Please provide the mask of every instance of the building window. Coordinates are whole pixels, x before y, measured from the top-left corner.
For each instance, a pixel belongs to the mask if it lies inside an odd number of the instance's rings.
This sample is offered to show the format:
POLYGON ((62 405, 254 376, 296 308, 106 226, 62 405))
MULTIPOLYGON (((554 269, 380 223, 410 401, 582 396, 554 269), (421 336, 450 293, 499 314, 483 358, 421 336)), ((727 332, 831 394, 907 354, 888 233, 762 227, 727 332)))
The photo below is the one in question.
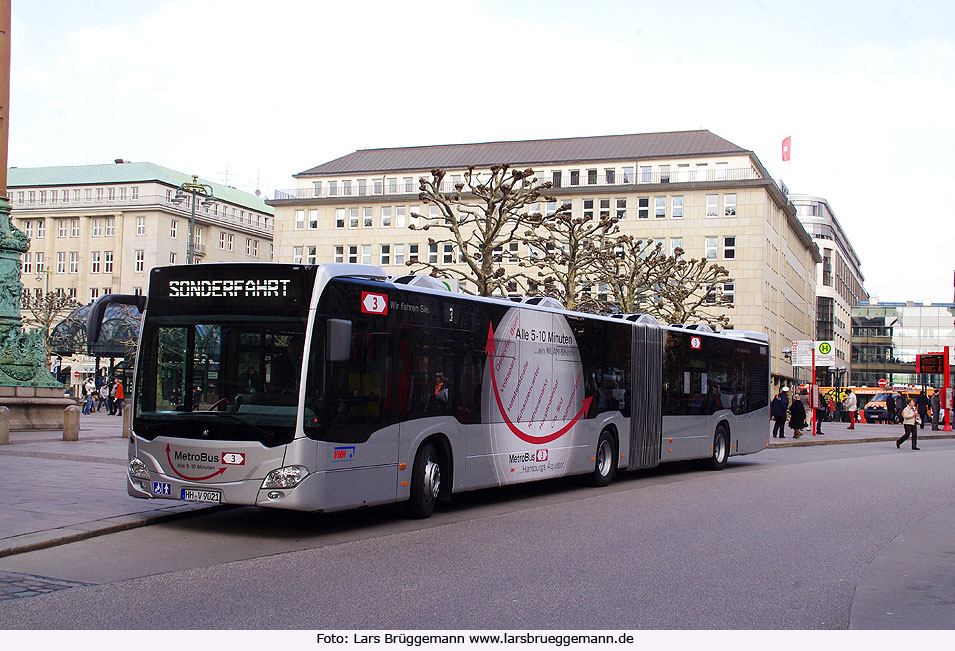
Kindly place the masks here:
POLYGON ((344 246, 340 245, 336 245, 334 251, 334 263, 344 263, 344 246))
POLYGON ((385 228, 389 228, 391 226, 392 212, 392 206, 383 206, 381 209, 381 227, 385 228))
POLYGON ((724 197, 724 215, 727 217, 736 217, 736 194, 725 194, 724 197))
POLYGON ((293 261, 292 259, 293 264, 301 264, 302 262, 303 250, 303 246, 294 246, 293 249, 293 261))
POLYGON ((380 251, 380 265, 387 266, 391 264, 391 249, 390 245, 386 244, 382 244, 380 251))
POLYGON ((348 263, 358 263, 358 247, 355 245, 350 245, 348 248, 348 263))
POLYGON ((144 250, 135 250, 135 272, 144 272, 144 261, 145 255, 144 250))
POLYGON ((93 287, 91 288, 90 289, 90 301, 93 302, 99 298, 99 288, 93 287))
POLYGON ((562 171, 552 171, 552 188, 560 188, 562 183, 562 171))
POLYGON ((96 251, 91 251, 91 267, 90 269, 91 273, 99 273, 101 266, 101 256, 100 252, 96 251))
POLYGON ((322 197, 322 181, 313 181, 313 197, 322 197))
POLYGON ((343 180, 343 196, 351 196, 352 192, 352 180, 343 180))
POLYGON ((580 184, 580 170, 570 170, 570 186, 576 186, 580 184))
POLYGON ((583 211, 583 218, 585 222, 592 220, 594 216, 594 199, 585 199, 582 201, 583 211))
POLYGON ((387 178, 388 189, 388 193, 393 194, 397 194, 398 182, 397 177, 387 178))
POLYGON ((673 256, 677 255, 676 249, 683 249, 683 244, 682 237, 675 237, 670 239, 670 246, 669 255, 673 256))
POLYGON ((670 183, 670 165, 660 165, 660 183, 670 183))
POLYGON ((251 255, 252 249, 252 242, 251 238, 247 238, 246 245, 246 255, 251 255))
POLYGON ((373 228, 373 207, 365 207, 363 210, 363 217, 362 228, 373 228))
POLYGON ((107 191, 107 199, 110 201, 115 201, 116 196, 115 189, 116 188, 108 188, 107 191))
POLYGON ((358 228, 359 224, 359 208, 349 208, 349 228, 353 229, 358 228))
POLYGON ((443 247, 442 264, 454 264, 454 253, 453 255, 454 246, 453 244, 446 243, 443 247))
POLYGON ((605 169, 605 183, 609 185, 615 184, 616 180, 615 173, 616 170, 613 168, 605 169))
POLYGON ((727 180, 728 176, 728 162, 717 162, 715 165, 716 180, 721 181, 727 180))
POLYGON ((23 253, 22 273, 27 274, 32 273, 32 254, 29 252, 23 253))
POLYGON ((224 251, 226 244, 226 234, 224 231, 220 231, 219 244, 219 248, 224 251))
POLYGON ((24 191, 18 191, 17 194, 17 203, 22 204, 24 201, 24 195, 25 195, 24 191))
POLYGON ((508 262, 513 263, 519 263, 519 242, 509 242, 508 247, 509 255, 508 262))
POLYGON ((654 219, 665 219, 666 215, 666 197, 654 197, 654 219))
POLYGON ((735 299, 735 282, 727 282, 722 284, 722 303, 733 304, 735 299))
POLYGON ((74 251, 69 253, 69 261, 70 259, 69 268, 69 273, 74 274, 78 273, 78 252, 74 251))
POLYGON ((233 234, 229 234, 227 240, 227 248, 228 252, 233 250, 234 242, 234 236, 233 234))
POLYGON ((689 173, 689 164, 677 164, 677 182, 685 182, 689 181, 690 174, 689 173))
POLYGON ((79 219, 72 219, 70 222, 70 238, 79 238, 79 219))
POLYGON ((66 253, 62 251, 57 252, 56 273, 61 274, 66 273, 66 253))
POLYGON ((405 246, 402 244, 397 244, 394 248, 394 261, 395 265, 405 265, 405 246))
POLYGON ((724 237, 723 252, 723 258, 727 260, 735 259, 736 240, 735 236, 724 237))
POLYGON ((43 252, 36 252, 36 269, 37 273, 43 273, 46 271, 45 264, 45 258, 43 252))
POLYGON ((641 183, 648 183, 652 182, 652 166, 640 166, 641 183))
POLYGON ((28 220, 23 222, 24 232, 27 237, 31 239, 33 238, 33 225, 32 221, 28 220))
POLYGON ((96 188, 96 201, 98 202, 102 202, 103 200, 103 188, 96 188))
POLYGON ((587 183, 590 185, 595 185, 597 182, 597 169, 587 169, 587 183))
POLYGON ((336 208, 336 228, 345 228, 345 208, 336 208))
POLYGON ((362 264, 371 264, 371 245, 362 245, 362 264))
MULTIPOLYGON (((113 273, 113 251, 103 251, 104 265, 104 273, 113 273)), ((111 293, 106 291, 105 294, 111 293)))
POLYGON ((338 195, 337 181, 331 179, 328 183, 328 193, 330 197, 338 195))
POLYGON ((138 199, 138 187, 133 187, 130 189, 131 193, 131 199, 135 200, 138 199))
POLYGON ((706 195, 706 218, 713 218, 718 217, 718 195, 712 194, 714 195, 706 195))
POLYGON ((305 210, 295 210, 295 217, 294 230, 304 230, 305 226, 305 210))
POLYGON ((145 217, 136 217, 136 235, 145 235, 146 231, 145 222, 145 217))
POLYGON ((259 241, 254 239, 252 245, 252 253, 253 257, 258 257, 258 247, 259 241))
POLYGON ((60 238, 64 238, 67 237, 68 229, 68 224, 65 219, 57 220, 58 228, 58 232, 57 236, 60 238))
POLYGON ((358 188, 358 196, 367 196, 367 180, 363 179, 359 179, 357 184, 358 188))
POLYGON ((616 201, 616 218, 619 220, 626 220, 627 204, 627 198, 617 198, 616 201))
POLYGON ((309 229, 314 230, 318 228, 318 209, 309 209, 309 229))
POLYGON ((695 181, 706 181, 710 180, 708 173, 707 163, 698 163, 696 166, 695 177, 696 175, 695 181))
POLYGON ((649 219, 649 197, 638 197, 638 219, 649 219))
MULTIPOLYGON (((175 239, 177 238, 177 220, 173 219, 174 220, 170 220, 170 238, 175 239)), ((95 230, 95 222, 94 224, 94 232, 95 230)))
MULTIPOLYGON (((308 246, 307 249, 307 260, 306 258, 308 264, 316 264, 317 258, 317 246, 308 246)), ((256 241, 253 244, 253 252, 257 251, 256 241)))
POLYGON ((403 177, 404 191, 406 193, 414 193, 414 186, 413 177, 403 177))
POLYGON ((418 262, 419 258, 419 244, 409 244, 409 262, 418 262))
POLYGON ((105 230, 104 235, 108 237, 113 236, 114 232, 115 218, 111 217, 107 217, 105 220, 105 230))
POLYGON ((375 195, 379 195, 383 194, 383 181, 380 179, 375 179, 373 182, 373 192, 375 195))
POLYGON ((51 191, 51 203, 57 203, 59 198, 59 191, 55 189, 51 191))
POLYGON ((395 210, 395 226, 400 228, 405 226, 406 216, 406 210, 407 210, 405 206, 398 206, 395 210))
POLYGON ((672 196, 671 199, 671 219, 683 219, 683 196, 672 196))
POLYGON ((171 265, 175 265, 176 263, 176 252, 170 252, 169 260, 169 264, 171 265))
POLYGON ((717 237, 706 237, 705 240, 705 259, 717 259, 717 237))
POLYGON ((45 238, 45 220, 40 218, 37 222, 37 238, 40 239, 45 238))
POLYGON ((429 244, 428 249, 428 262, 432 264, 437 264, 438 260, 438 253, 437 244, 429 244))

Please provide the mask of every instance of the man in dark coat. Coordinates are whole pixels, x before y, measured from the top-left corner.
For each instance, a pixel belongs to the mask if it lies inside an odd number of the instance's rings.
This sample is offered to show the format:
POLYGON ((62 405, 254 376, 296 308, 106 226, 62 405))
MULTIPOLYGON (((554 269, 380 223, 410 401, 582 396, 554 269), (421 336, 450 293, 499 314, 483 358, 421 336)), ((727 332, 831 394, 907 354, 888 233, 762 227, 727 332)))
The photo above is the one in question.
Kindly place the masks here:
POLYGON ((789 404, 788 395, 789 397, 789 388, 784 386, 771 403, 771 419, 774 420, 773 437, 776 438, 778 433, 778 438, 786 438, 784 432, 789 404))
POLYGON ((929 399, 932 412, 932 430, 937 431, 940 429, 938 425, 941 415, 940 394, 940 390, 936 388, 933 393, 930 399, 929 399))
POLYGON ((915 399, 915 405, 921 421, 920 428, 924 430, 925 422, 927 419, 927 415, 929 404, 929 400, 924 389, 923 389, 915 399))
POLYGON ((892 393, 888 393, 885 400, 886 410, 886 423, 896 423, 896 410, 895 399, 892 393))
POLYGON ((806 414, 805 407, 797 395, 793 400, 789 410, 790 416, 790 426, 794 431, 793 439, 797 439, 802 436, 802 430, 806 428, 806 414))

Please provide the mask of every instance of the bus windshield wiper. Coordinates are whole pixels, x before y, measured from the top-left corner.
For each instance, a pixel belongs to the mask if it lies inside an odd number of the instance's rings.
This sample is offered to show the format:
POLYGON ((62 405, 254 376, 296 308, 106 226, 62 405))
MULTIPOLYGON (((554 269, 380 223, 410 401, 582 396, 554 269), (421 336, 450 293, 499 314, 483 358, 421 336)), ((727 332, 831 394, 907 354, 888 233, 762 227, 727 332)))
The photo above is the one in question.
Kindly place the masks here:
POLYGON ((275 437, 275 433, 248 422, 236 415, 231 413, 214 411, 194 411, 192 412, 185 412, 191 415, 201 414, 204 415, 212 415, 218 417, 222 417, 231 419, 240 424, 248 427, 260 435, 270 439, 275 437))

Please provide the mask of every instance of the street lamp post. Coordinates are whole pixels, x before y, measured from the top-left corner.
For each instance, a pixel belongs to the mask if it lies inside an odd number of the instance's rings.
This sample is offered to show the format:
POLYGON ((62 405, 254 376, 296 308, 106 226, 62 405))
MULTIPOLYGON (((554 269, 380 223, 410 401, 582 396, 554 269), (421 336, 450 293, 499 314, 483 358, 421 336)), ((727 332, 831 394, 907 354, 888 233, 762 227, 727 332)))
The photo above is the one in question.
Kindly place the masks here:
POLYGON ((213 190, 210 185, 199 183, 197 175, 193 175, 191 182, 182 183, 179 187, 172 203, 181 204, 185 197, 186 193, 192 193, 191 210, 187 248, 187 264, 193 264, 195 256, 195 224, 196 202, 197 195, 208 201, 213 198, 213 190))

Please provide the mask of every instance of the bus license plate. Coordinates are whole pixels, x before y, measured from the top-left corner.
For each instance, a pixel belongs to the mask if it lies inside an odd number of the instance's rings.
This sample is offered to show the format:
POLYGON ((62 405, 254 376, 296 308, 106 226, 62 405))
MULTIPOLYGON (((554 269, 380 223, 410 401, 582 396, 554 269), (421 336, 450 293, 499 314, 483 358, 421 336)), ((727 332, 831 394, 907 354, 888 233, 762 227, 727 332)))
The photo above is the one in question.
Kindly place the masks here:
POLYGON ((181 499, 188 501, 214 503, 221 503, 221 491, 215 490, 209 490, 187 489, 181 489, 181 499))

